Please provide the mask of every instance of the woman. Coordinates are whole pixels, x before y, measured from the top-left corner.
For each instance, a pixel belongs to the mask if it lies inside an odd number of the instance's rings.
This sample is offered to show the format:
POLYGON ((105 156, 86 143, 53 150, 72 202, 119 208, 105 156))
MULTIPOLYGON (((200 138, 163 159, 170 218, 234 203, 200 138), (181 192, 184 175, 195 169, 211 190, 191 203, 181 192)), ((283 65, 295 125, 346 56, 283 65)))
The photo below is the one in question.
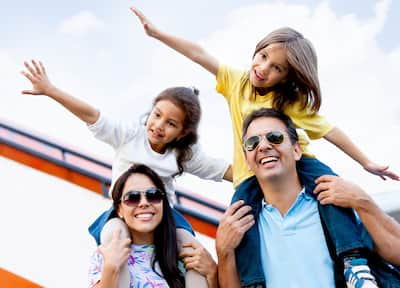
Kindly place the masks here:
POLYGON ((90 267, 89 277, 90 287, 98 288, 105 287, 117 287, 120 268, 128 261, 128 266, 130 277, 130 287, 143 287, 146 283, 150 287, 184 287, 184 278, 178 267, 178 257, 175 225, 163 182, 155 172, 143 164, 135 164, 120 176, 116 182, 112 191, 113 204, 118 217, 126 223, 132 240, 128 239, 120 239, 121 231, 115 232, 109 246, 100 246, 93 256, 90 267))

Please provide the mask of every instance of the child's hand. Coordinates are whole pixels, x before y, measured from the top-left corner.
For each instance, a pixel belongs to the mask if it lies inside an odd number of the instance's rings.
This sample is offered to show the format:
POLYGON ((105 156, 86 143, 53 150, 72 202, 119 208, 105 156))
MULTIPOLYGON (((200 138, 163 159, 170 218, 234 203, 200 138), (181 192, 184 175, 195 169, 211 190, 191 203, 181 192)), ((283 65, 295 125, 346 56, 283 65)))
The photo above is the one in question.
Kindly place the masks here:
POLYGON ((24 62, 25 67, 29 72, 25 71, 21 71, 21 75, 22 74, 31 82, 33 86, 31 90, 23 90, 21 94, 40 95, 47 95, 48 93, 53 87, 48 78, 43 64, 39 60, 39 64, 33 59, 31 66, 28 62, 24 62))
POLYGON ((364 167, 364 169, 371 173, 381 177, 384 180, 386 180, 386 177, 389 177, 390 179, 399 181, 400 179, 400 177, 396 174, 395 173, 388 170, 389 168, 389 166, 385 166, 379 165, 375 163, 371 162, 368 162, 364 167))
POLYGON ((147 35, 153 37, 155 36, 157 32, 157 28, 146 18, 142 12, 135 7, 130 7, 130 9, 139 19, 142 24, 145 31, 147 35))

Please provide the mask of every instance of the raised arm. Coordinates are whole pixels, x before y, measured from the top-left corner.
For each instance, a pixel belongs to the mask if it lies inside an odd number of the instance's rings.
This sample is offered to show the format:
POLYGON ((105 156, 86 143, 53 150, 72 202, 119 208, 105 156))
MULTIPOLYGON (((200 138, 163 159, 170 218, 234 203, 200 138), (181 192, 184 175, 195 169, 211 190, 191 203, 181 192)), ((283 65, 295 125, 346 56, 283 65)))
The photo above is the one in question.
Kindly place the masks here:
POLYGON ((355 209, 365 227, 373 239, 376 251, 385 259, 393 264, 400 265, 400 224, 381 209, 378 206, 366 192, 362 190, 359 186, 354 184, 339 177, 326 175, 320 177, 316 180, 317 184, 314 193, 318 194, 318 199, 322 205, 331 204, 342 207, 355 209))
POLYGON ((339 129, 340 128, 335 127, 323 137, 330 142, 335 145, 345 153, 360 164, 364 169, 371 173, 380 177, 385 181, 387 176, 388 178, 399 181, 400 177, 393 172, 389 170, 389 166, 379 165, 369 160, 367 156, 356 146, 344 132, 339 129))
POLYGON ((147 19, 141 11, 134 7, 130 7, 131 11, 136 15, 142 24, 146 34, 162 42, 166 45, 180 53, 188 58, 193 61, 197 63, 210 72, 215 75, 217 75, 218 69, 218 60, 211 55, 206 51, 199 45, 190 41, 170 35, 160 30, 147 19))
POLYGON ((95 108, 81 100, 78 99, 61 90, 56 87, 49 81, 44 65, 39 61, 32 60, 31 63, 25 62, 24 63, 27 71, 20 71, 32 84, 32 90, 23 90, 21 94, 36 95, 45 95, 51 98, 59 103, 76 116, 86 123, 91 124, 95 123, 99 117, 99 112, 95 108))

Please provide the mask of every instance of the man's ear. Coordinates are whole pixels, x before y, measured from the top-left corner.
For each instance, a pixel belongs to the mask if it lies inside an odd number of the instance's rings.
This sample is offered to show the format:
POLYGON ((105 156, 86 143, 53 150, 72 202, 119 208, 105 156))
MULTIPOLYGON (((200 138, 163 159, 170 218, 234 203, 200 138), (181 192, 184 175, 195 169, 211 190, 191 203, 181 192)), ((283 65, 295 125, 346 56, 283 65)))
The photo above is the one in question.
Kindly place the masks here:
POLYGON ((294 144, 294 151, 293 149, 294 156, 296 161, 300 160, 300 159, 302 155, 302 150, 298 142, 294 144))
POLYGON ((244 155, 246 163, 246 164, 248 171, 251 171, 250 165, 249 165, 246 152, 244 150, 244 155))

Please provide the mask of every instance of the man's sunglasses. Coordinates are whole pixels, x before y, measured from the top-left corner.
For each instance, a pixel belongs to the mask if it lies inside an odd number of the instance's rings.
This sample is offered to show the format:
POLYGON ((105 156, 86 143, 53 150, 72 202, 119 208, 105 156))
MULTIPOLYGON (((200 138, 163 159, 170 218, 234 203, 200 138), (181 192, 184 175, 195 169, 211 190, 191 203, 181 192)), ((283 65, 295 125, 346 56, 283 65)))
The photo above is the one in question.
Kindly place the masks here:
POLYGON ((284 135, 282 132, 278 131, 272 131, 261 136, 259 135, 252 136, 246 139, 243 144, 243 149, 248 152, 252 151, 257 148, 257 147, 260 143, 262 140, 262 136, 263 136, 265 137, 267 141, 271 144, 277 145, 282 143, 284 139, 284 135))
POLYGON ((142 194, 145 198, 146 198, 148 203, 153 204, 158 204, 162 201, 165 196, 165 193, 160 190, 156 188, 151 188, 145 191, 134 191, 136 190, 129 191, 125 194, 123 195, 121 200, 125 205, 130 206, 137 206, 140 202, 142 194))

